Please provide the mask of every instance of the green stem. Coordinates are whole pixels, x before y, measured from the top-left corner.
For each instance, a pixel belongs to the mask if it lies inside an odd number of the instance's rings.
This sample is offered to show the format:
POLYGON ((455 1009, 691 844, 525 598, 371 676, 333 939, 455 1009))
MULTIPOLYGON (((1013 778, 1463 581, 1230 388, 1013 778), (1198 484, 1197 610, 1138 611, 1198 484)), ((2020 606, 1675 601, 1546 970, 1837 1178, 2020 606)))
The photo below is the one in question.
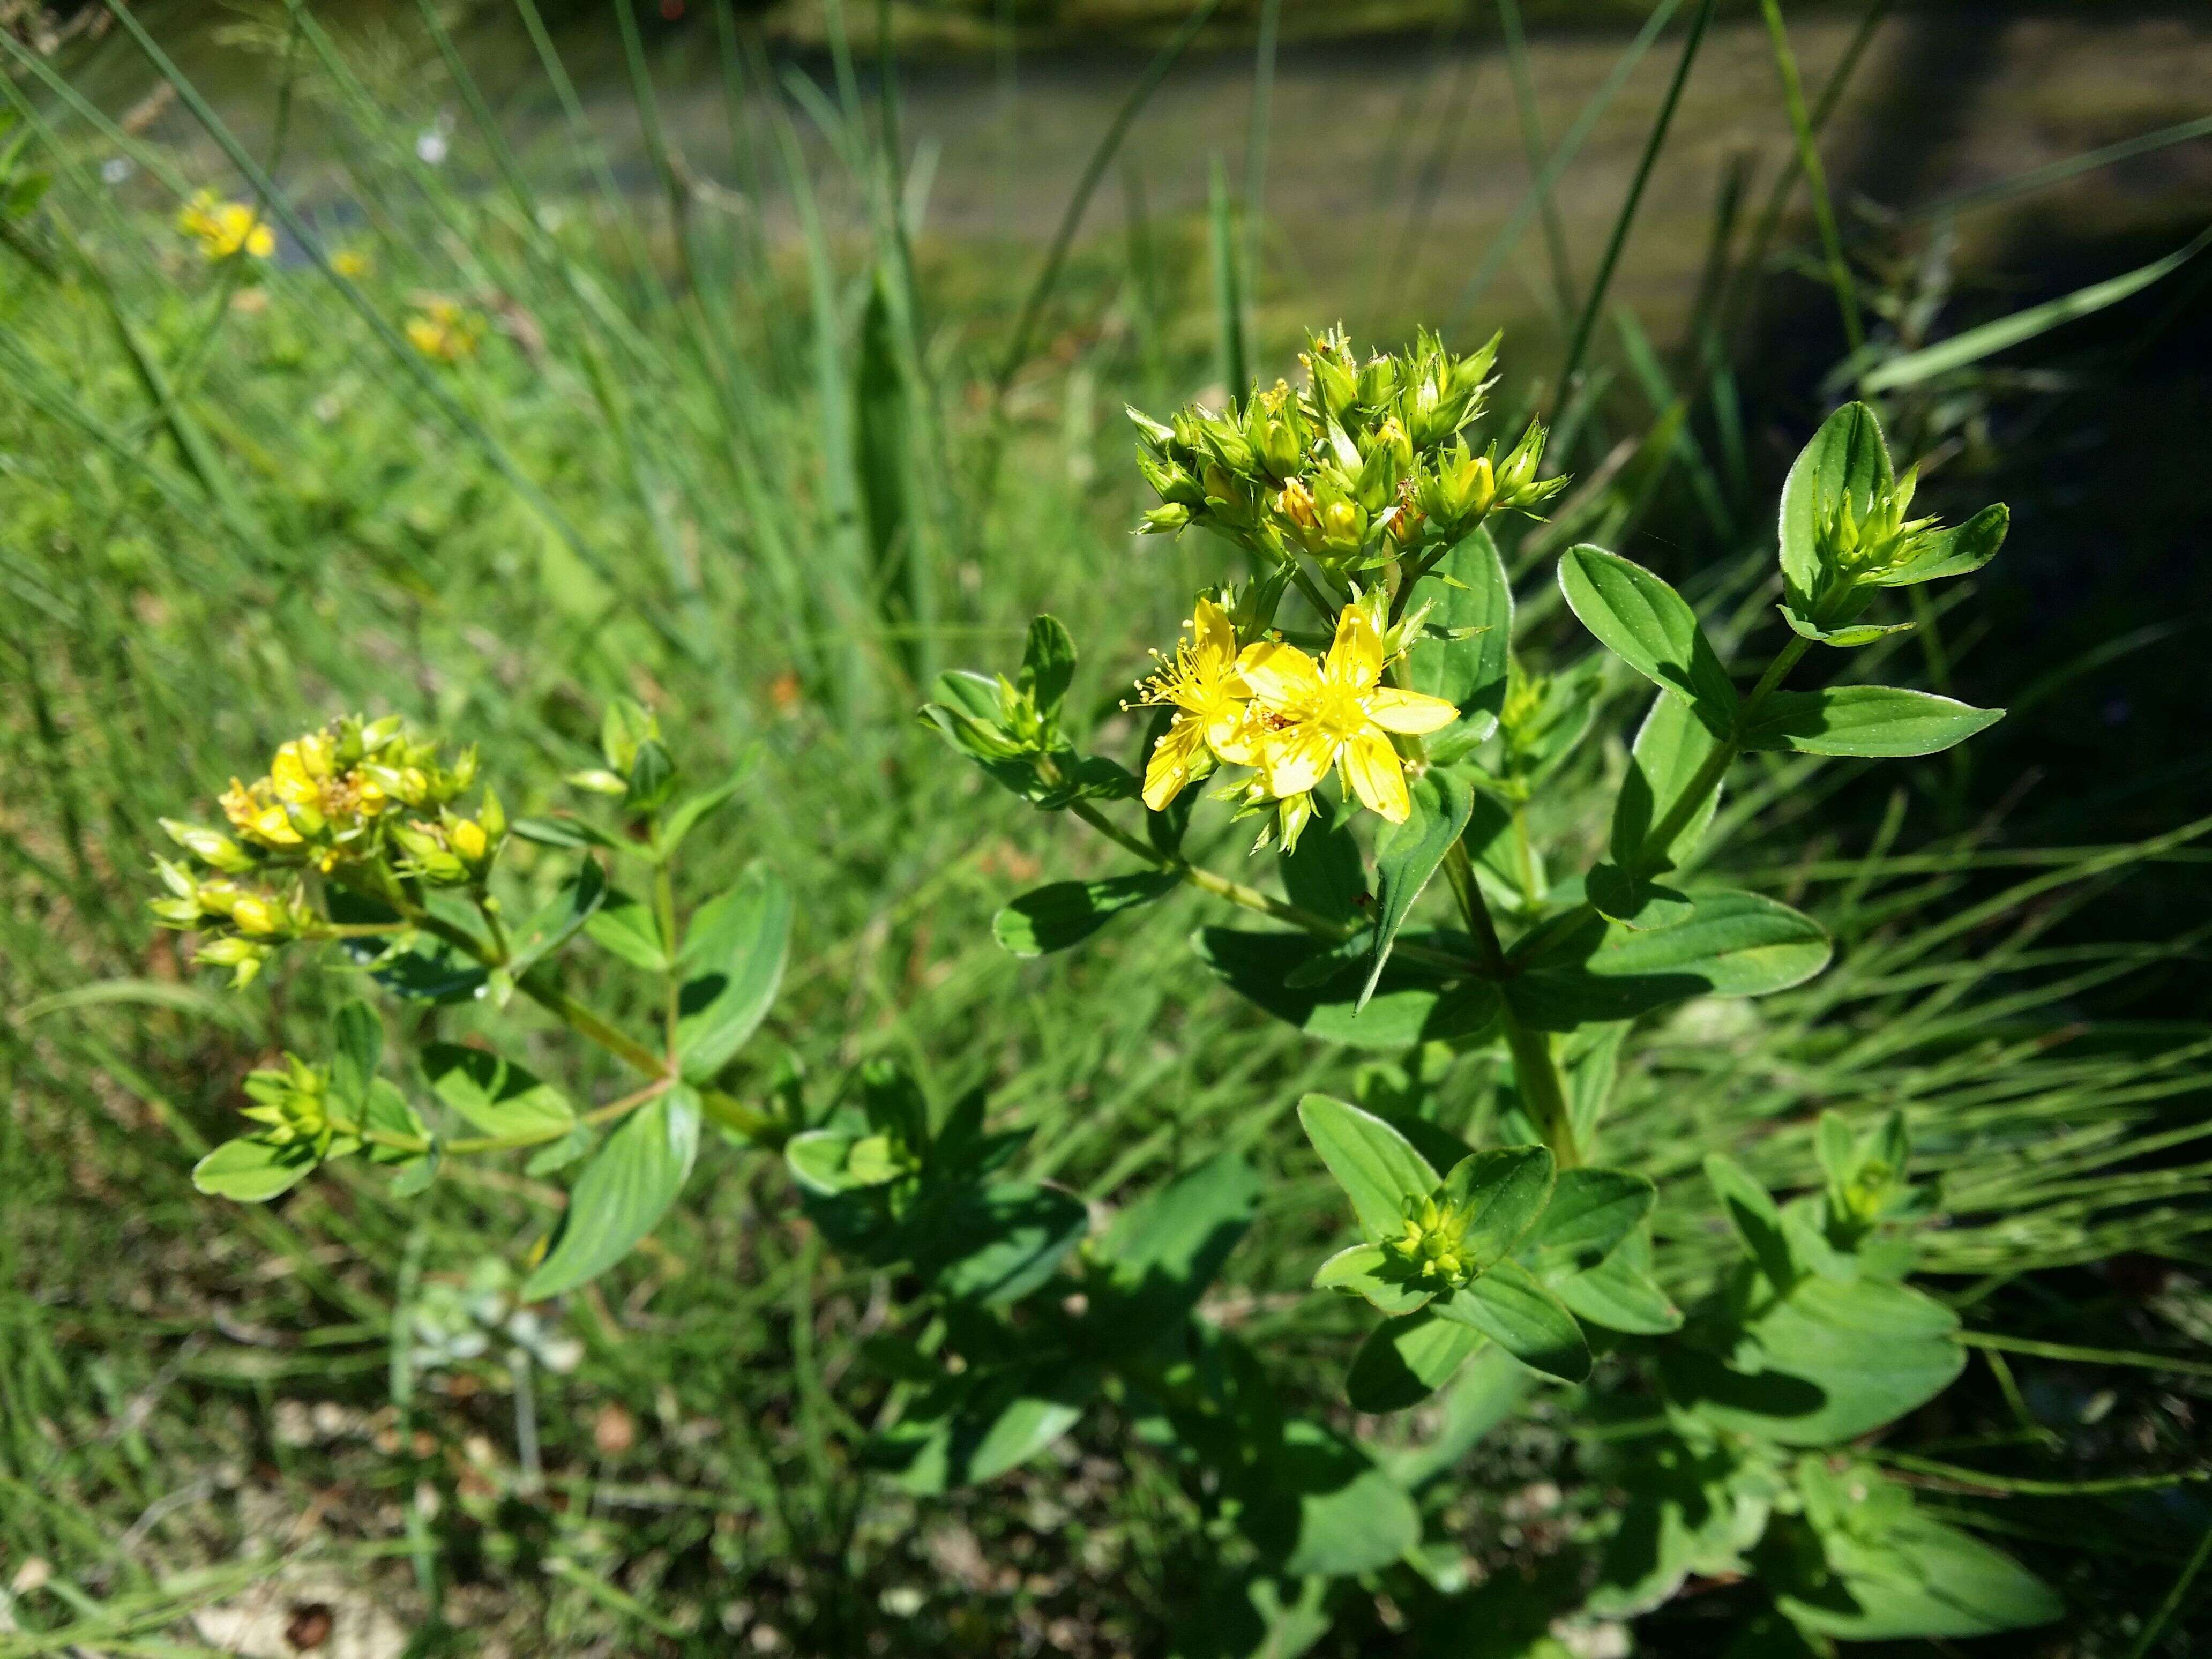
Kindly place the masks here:
POLYGON ((1559 1169, 1571 1169, 1583 1162, 1550 1036, 1525 1025, 1512 1006, 1504 985, 1511 972, 1463 841, 1455 841, 1445 854, 1445 872, 1487 969, 1500 987, 1500 1024, 1515 1062, 1516 1079, 1523 1101, 1559 1169))
POLYGON ((654 906, 657 928, 672 960, 665 991, 665 1024, 667 1048, 672 1054, 675 1054, 680 1008, 681 975, 674 960, 678 944, 672 868, 665 859, 656 863, 654 869, 654 906))
POLYGON ((1340 941, 1357 930, 1194 865, 1176 854, 1166 853, 1139 839, 1110 820, 1089 802, 1078 800, 1070 806, 1077 817, 1127 851, 1201 890, 1334 942, 1340 941))
POLYGON ((1739 710, 1733 731, 1710 754, 1668 811, 1647 835, 1636 860, 1638 874, 1652 873, 1664 860, 1665 850, 1694 818, 1741 751, 1741 735, 1765 700, 1808 648, 1809 641, 1795 635, 1775 657, 1739 710))

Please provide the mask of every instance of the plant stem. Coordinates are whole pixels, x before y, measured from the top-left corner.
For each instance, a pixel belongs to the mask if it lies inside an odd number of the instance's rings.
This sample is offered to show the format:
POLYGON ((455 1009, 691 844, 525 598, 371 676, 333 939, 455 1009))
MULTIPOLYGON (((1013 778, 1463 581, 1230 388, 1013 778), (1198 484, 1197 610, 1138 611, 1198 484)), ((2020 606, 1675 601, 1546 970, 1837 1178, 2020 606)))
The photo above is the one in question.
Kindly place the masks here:
POLYGON ((1694 818, 1741 751, 1742 733, 1765 701, 1808 649, 1810 642, 1795 635, 1772 660, 1739 710, 1733 731, 1710 753, 1678 799, 1647 835, 1637 858, 1637 874, 1650 874, 1664 864, 1666 849, 1694 818))
POLYGON ((656 924, 671 963, 667 978, 665 1013, 666 1048, 672 1055, 675 1053, 680 1007, 681 976, 675 960, 678 944, 673 890, 673 878, 668 860, 662 859, 654 866, 654 904, 656 924))
POLYGON ((1444 868, 1461 909, 1500 994, 1500 1024, 1515 1063, 1516 1079, 1523 1102, 1559 1169, 1577 1168, 1582 1161, 1550 1036, 1523 1024, 1506 995, 1505 981, 1512 973, 1462 839, 1447 849, 1444 868))
POLYGON ((1177 854, 1165 853, 1133 836, 1108 818, 1090 803, 1078 800, 1070 808, 1082 820, 1125 849, 1200 890, 1336 943, 1356 930, 1193 864, 1177 854))

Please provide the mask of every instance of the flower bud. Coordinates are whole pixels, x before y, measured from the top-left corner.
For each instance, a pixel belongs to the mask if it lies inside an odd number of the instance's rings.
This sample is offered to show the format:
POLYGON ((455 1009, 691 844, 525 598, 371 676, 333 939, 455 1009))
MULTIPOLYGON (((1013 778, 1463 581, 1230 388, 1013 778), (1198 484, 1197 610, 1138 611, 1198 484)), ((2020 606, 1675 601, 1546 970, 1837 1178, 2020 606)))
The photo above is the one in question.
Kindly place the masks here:
POLYGON ((564 781, 571 787, 605 795, 618 797, 625 793, 628 787, 624 779, 612 772, 603 769, 587 769, 567 774, 564 781))
POLYGON ((228 873, 240 873, 252 868, 252 859, 235 841, 212 829, 164 817, 158 822, 173 840, 205 864, 228 873))
POLYGON ((1170 534, 1180 531, 1190 523, 1192 517, 1192 507, 1180 503, 1172 503, 1146 511, 1141 517, 1139 533, 1152 534, 1170 534))
POLYGON ((241 989, 256 977, 272 953, 267 945, 255 943, 234 935, 227 935, 206 940, 194 953, 194 964, 233 969, 232 988, 241 989))
POLYGON ((260 935, 274 935, 286 929, 286 918, 281 903, 262 895, 248 893, 240 895, 230 904, 228 914, 232 922, 244 933, 260 935))

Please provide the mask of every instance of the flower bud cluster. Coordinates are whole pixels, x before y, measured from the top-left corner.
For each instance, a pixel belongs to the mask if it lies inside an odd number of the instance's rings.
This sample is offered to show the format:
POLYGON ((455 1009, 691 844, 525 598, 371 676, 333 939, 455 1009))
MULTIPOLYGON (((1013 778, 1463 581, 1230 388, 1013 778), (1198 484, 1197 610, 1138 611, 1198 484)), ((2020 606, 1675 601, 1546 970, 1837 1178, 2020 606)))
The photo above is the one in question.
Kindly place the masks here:
POLYGON ((1534 424, 1502 459, 1494 442, 1477 456, 1462 434, 1482 412, 1499 339, 1468 356, 1450 353, 1435 334, 1423 331, 1410 351, 1359 360, 1340 331, 1310 337, 1304 392, 1279 382, 1216 414, 1193 404, 1164 424, 1131 410, 1139 433, 1139 468, 1163 502, 1144 516, 1144 532, 1171 534, 1195 523, 1279 561, 1303 552, 1340 577, 1374 568, 1408 550, 1462 537, 1498 508, 1532 511, 1563 487, 1564 480, 1539 478, 1545 432, 1534 424))
POLYGON ((309 896, 305 876, 310 871, 378 896, 402 880, 447 888, 483 884, 507 835, 504 809, 489 789, 473 817, 456 811, 454 803, 476 784, 479 761, 473 747, 447 763, 436 744, 410 733, 397 715, 370 721, 348 717, 281 744, 267 773, 248 783, 234 779, 219 799, 229 830, 165 819, 161 824, 190 861, 155 860, 167 893, 150 905, 162 926, 207 934, 195 957, 201 963, 232 968, 237 986, 251 981, 279 944, 329 936, 329 922, 309 896))
POLYGON ((257 1070, 246 1078, 243 1089, 253 1104, 242 1109, 244 1115, 266 1126, 259 1138, 279 1146, 303 1143, 313 1146, 318 1158, 327 1155, 337 1128, 329 1115, 330 1075, 327 1070, 286 1052, 283 1067, 257 1070))
POLYGON ((1473 1209, 1427 1196, 1405 1200, 1403 1231, 1381 1242, 1387 1261, 1406 1278, 1421 1288, 1444 1293, 1462 1288, 1479 1275, 1480 1268, 1464 1247, 1464 1234, 1474 1218, 1473 1209))
POLYGON ((1817 546, 1821 566, 1848 583, 1878 577, 1908 563, 1941 534, 1936 516, 1908 520, 1904 517, 1916 492, 1917 468, 1908 468, 1887 491, 1877 490, 1862 507, 1848 490, 1839 492, 1817 528, 1817 546))

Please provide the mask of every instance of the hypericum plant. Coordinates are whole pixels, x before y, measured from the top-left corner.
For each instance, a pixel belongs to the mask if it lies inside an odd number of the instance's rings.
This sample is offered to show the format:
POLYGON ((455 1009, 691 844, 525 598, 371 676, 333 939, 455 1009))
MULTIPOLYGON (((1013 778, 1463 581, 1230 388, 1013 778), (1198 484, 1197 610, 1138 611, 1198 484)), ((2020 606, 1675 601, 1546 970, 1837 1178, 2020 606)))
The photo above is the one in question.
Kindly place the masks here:
POLYGON ((232 968, 234 985, 246 985, 280 949, 329 944, 392 997, 420 1004, 485 1000, 503 1010, 518 993, 641 1075, 641 1087, 605 1104, 580 1109, 567 1091, 490 1048, 434 1042, 416 1054, 413 1074, 386 1075, 384 1022, 366 1000, 342 1006, 320 1051, 252 1074, 244 1085, 257 1130, 217 1147, 194 1170, 202 1190, 248 1201, 275 1198, 328 1160, 356 1153, 392 1170, 395 1194, 422 1191, 448 1158, 528 1151, 533 1175, 582 1161, 565 1213, 520 1292, 534 1300, 576 1286, 615 1263, 661 1219, 688 1178, 704 1121, 750 1140, 780 1146, 792 1126, 716 1086, 718 1079, 765 1018, 783 975, 792 902, 775 873, 756 863, 728 890, 684 915, 676 901, 675 864, 687 836, 736 789, 736 777, 678 799, 678 769, 646 710, 620 703, 602 723, 602 766, 574 774, 569 783, 616 804, 618 832, 576 816, 509 822, 489 788, 472 814, 459 810, 479 769, 473 748, 452 759, 394 717, 341 720, 282 744, 263 777, 231 785, 219 802, 228 828, 163 821, 188 860, 155 860, 168 894, 152 903, 163 925, 197 935, 196 962, 232 968), (562 988, 560 955, 580 939, 650 978, 657 988, 655 1030, 641 1037, 562 988), (499 890, 501 856, 511 835, 575 854, 578 863, 551 898, 512 926, 499 890), (416 1103, 426 1093, 451 1116, 434 1123, 416 1103), (607 864, 636 890, 615 886, 607 864))
MULTIPOLYGON (((1145 531, 1210 530, 1244 556, 1247 579, 1196 596, 1186 641, 1139 688, 1154 714, 1139 772, 1079 750, 1063 719, 1076 648, 1056 620, 1038 617, 1016 679, 947 673, 925 720, 1039 809, 1073 812, 1134 859, 1127 872, 1042 887, 1006 907, 996 932, 1017 955, 1059 951, 1187 884, 1279 926, 1200 930, 1198 954, 1235 992, 1317 1038, 1372 1050, 1498 1050, 1523 1144, 1473 1149, 1427 1120, 1309 1096, 1301 1121, 1351 1204, 1358 1238, 1321 1264, 1314 1284, 1363 1299, 1383 1317, 1350 1367, 1348 1400, 1365 1412, 1397 1412, 1428 1398, 1486 1350, 1528 1374, 1582 1384, 1597 1353, 1622 1358, 1584 1401, 1601 1414, 1616 1394, 1657 1402, 1613 1462, 1631 1499, 1601 1565, 1590 1611, 1624 1615, 1664 1601, 1690 1572, 1759 1575, 1803 1639, 1972 1633, 2055 1617, 2051 1593, 2004 1556, 1912 1509, 1910 1494, 1844 1449, 1936 1395, 1964 1364, 1954 1315, 1902 1281, 1929 1191, 1908 1185, 1901 1119, 1857 1136, 1833 1118, 1821 1124, 1822 1194, 1781 1206, 1716 1149, 1706 1170, 1747 1254, 1718 1294, 1686 1317, 1663 1291, 1647 1178, 1594 1161, 1622 1040, 1633 1021, 1693 997, 1758 997, 1819 974, 1832 948, 1815 921, 1769 897, 1684 880, 1734 761, 1761 750, 1882 758, 1936 753, 2001 717, 1923 691, 1858 684, 1784 689, 1812 644, 1850 649, 1912 624, 1862 620, 1881 591, 1978 569, 2003 539, 2006 509, 1992 506, 1955 530, 1907 517, 1915 477, 1896 477, 1874 413, 1853 404, 1826 421, 1789 473, 1779 524, 1782 614, 1792 633, 1744 690, 1682 596, 1652 572, 1594 545, 1569 548, 1556 573, 1567 606, 1607 650, 1657 688, 1619 787, 1605 846, 1573 876, 1555 873, 1581 849, 1540 847, 1528 808, 1592 726, 1602 658, 1547 672, 1523 661, 1512 637, 1516 599, 1490 525, 1500 512, 1535 513, 1565 482, 1540 477, 1544 431, 1533 424, 1504 456, 1462 435, 1480 417, 1498 342, 1460 357, 1425 334, 1409 353, 1358 361, 1338 334, 1310 340, 1303 390, 1278 384, 1218 413, 1190 407, 1164 423, 1138 415, 1140 469, 1162 498, 1145 531), (1237 816, 1267 813, 1255 852, 1275 846, 1275 883, 1231 879, 1185 852, 1200 782, 1237 816), (1439 870, 1449 909, 1432 918, 1423 903, 1439 870)), ((1376 1497, 1369 1528, 1390 1534, 1390 1502, 1376 1497)))

